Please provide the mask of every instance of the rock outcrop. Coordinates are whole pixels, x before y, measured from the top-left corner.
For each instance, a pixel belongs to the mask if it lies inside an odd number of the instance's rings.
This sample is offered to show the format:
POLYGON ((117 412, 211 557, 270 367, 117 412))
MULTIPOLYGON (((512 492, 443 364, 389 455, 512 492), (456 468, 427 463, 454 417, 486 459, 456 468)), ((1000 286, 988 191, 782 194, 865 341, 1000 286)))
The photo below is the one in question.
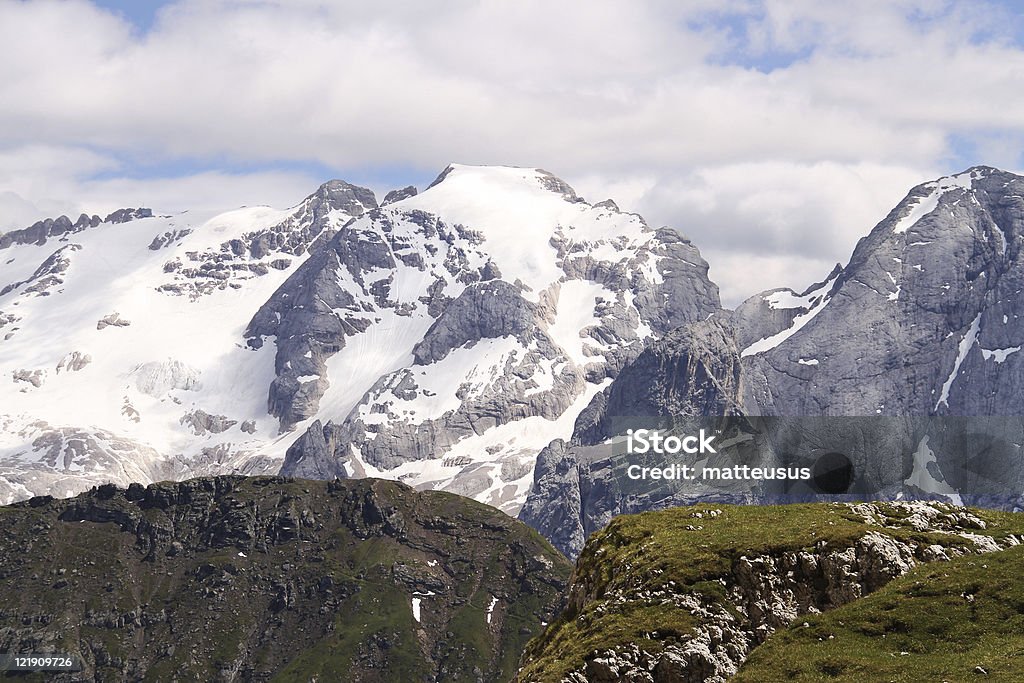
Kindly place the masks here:
POLYGON ((943 504, 913 503, 873 504, 776 507, 728 507, 700 506, 619 518, 589 541, 574 571, 567 609, 528 649, 517 681, 563 681, 577 683, 623 681, 723 683, 736 673, 751 652, 773 634, 806 616, 828 611, 866 597, 921 564, 967 555, 995 552, 1021 544, 1024 519, 1020 515, 974 511, 943 504))

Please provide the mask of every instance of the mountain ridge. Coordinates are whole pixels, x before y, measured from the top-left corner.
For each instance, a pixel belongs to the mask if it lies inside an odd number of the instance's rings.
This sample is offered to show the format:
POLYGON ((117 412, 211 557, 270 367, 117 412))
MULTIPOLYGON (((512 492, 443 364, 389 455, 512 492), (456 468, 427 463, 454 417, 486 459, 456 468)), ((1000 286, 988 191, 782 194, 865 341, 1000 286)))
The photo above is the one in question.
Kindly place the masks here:
MULTIPOLYGON (((59 236, 66 243, 11 244, 0 269, 0 331, 3 347, 0 430, 0 499, 10 501, 38 493, 70 494, 101 482, 154 481, 228 472, 333 477, 380 476, 469 495, 516 515, 527 505, 536 525, 555 539, 558 531, 537 520, 581 520, 565 552, 577 553, 584 536, 626 508, 601 484, 600 466, 574 464, 574 449, 594 444, 623 406, 697 415, 713 410, 746 415, 987 415, 1024 410, 1012 386, 1022 379, 1024 337, 1014 296, 1021 288, 1020 241, 1024 231, 1024 179, 984 166, 918 185, 859 242, 848 262, 800 293, 785 288, 763 291, 732 310, 724 309, 698 249, 673 228, 655 228, 609 201, 588 204, 560 179, 540 169, 449 165, 425 191, 403 187, 379 202, 372 191, 340 180, 328 181, 290 210, 251 207, 211 216, 124 216, 131 219, 59 236), (673 396, 643 393, 650 384, 677 387, 673 396), (566 497, 544 499, 545 491, 571 491, 566 497)), ((931 450, 932 495, 952 495, 968 486, 943 450, 943 435, 931 435, 931 450)), ((1017 455, 984 474, 1015 485, 1017 455)), ((874 463, 898 471, 908 467, 909 453, 874 463)), ((757 500, 756 491, 735 491, 741 500, 757 500)))

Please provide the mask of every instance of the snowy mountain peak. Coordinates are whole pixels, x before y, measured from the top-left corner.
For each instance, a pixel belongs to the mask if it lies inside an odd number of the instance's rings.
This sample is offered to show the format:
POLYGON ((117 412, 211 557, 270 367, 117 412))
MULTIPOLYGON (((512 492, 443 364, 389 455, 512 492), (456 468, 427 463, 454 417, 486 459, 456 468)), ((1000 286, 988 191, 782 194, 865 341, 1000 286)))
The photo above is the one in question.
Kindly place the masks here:
POLYGON ((106 224, 97 217, 53 220, 7 241, 0 276, 0 501, 41 493, 71 494, 96 483, 146 481, 228 472, 352 476, 376 474, 471 495, 515 512, 531 483, 534 457, 551 439, 568 436, 578 415, 613 376, 653 338, 719 310, 718 292, 697 249, 671 229, 651 230, 639 216, 619 212, 613 202, 588 205, 564 181, 540 169, 452 165, 423 193, 406 186, 378 202, 372 191, 344 181, 329 180, 292 208, 247 207, 220 213, 146 217, 139 210, 118 211, 106 224))
POLYGON ((568 183, 549 172, 542 169, 509 166, 449 164, 428 187, 425 192, 446 183, 448 192, 463 192, 487 188, 492 192, 530 192, 540 190, 554 193, 571 202, 582 201, 568 183))

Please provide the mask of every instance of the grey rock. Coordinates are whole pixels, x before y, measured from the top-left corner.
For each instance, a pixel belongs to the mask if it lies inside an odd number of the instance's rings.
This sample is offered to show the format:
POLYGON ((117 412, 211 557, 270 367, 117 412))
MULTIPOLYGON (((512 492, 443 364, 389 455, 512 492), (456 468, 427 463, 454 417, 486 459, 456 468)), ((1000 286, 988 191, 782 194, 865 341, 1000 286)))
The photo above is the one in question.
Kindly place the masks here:
POLYGON ((180 419, 180 424, 186 424, 192 429, 195 434, 200 436, 209 433, 214 434, 218 434, 228 430, 238 422, 235 420, 231 420, 222 415, 212 415, 201 410, 197 409, 186 413, 180 419))
POLYGON ((151 209, 147 208, 124 208, 113 212, 103 219, 103 223, 119 224, 141 219, 154 217, 151 209))
MULTIPOLYGON (((163 269, 174 279, 158 287, 159 291, 174 295, 185 295, 195 299, 214 291, 237 287, 242 280, 265 276, 273 269, 282 270, 290 267, 292 259, 284 257, 305 257, 316 245, 321 246, 333 237, 339 228, 353 218, 376 208, 377 203, 372 191, 338 180, 332 180, 320 186, 316 192, 309 196, 286 218, 278 224, 244 233, 211 249, 186 252, 187 261, 177 260, 168 262, 163 269)), ((157 236, 150 245, 150 249, 158 249, 181 238, 187 231, 183 230, 157 236)))
POLYGON ((20 296, 50 296, 55 290, 60 292, 59 287, 64 284, 64 276, 71 263, 71 256, 82 248, 77 244, 69 244, 57 249, 41 263, 31 276, 24 280, 8 284, 0 289, 0 297, 20 288, 20 296))
POLYGON ((536 307, 525 300, 515 286, 501 280, 492 280, 468 288, 444 310, 422 339, 413 349, 414 364, 427 365, 443 359, 451 350, 486 339, 514 336, 526 342, 526 334, 537 329, 538 313, 536 307))
POLYGON ((126 327, 131 325, 131 321, 121 318, 119 313, 116 312, 109 314, 98 321, 96 327, 97 330, 102 330, 108 327, 126 327))
POLYGON ((92 362, 92 358, 90 354, 84 354, 78 351, 73 351, 63 357, 55 369, 58 374, 62 371, 75 372, 79 371, 83 369, 92 362))
POLYGON ((45 371, 37 369, 31 370, 20 369, 16 370, 12 373, 12 378, 15 383, 20 382, 27 383, 36 388, 41 387, 45 380, 45 371))
POLYGON ((31 244, 42 245, 52 238, 64 238, 68 235, 99 225, 101 221, 98 216, 89 217, 83 213, 73 225, 68 216, 61 216, 55 219, 46 219, 38 221, 29 227, 0 234, 0 250, 19 244, 31 244))
POLYGON ((606 390, 597 395, 577 420, 571 442, 555 441, 539 454, 532 487, 519 518, 542 533, 565 554, 575 558, 589 534, 603 527, 615 515, 705 500, 741 502, 751 497, 749 490, 713 494, 681 487, 667 497, 665 488, 658 488, 653 497, 624 490, 614 473, 619 465, 605 441, 631 427, 647 427, 654 418, 684 419, 688 416, 739 416, 744 391, 739 355, 729 327, 713 319, 683 327, 649 346, 622 370, 606 390))
POLYGON ((390 191, 386 194, 381 206, 386 206, 410 197, 416 196, 418 192, 416 187, 411 185, 403 188, 390 191))
MULTIPOLYGON (((757 400, 749 411, 785 415, 839 414, 852 415, 973 415, 1022 414, 1024 402, 1017 388, 1024 379, 1024 357, 1013 351, 1024 343, 1018 292, 1024 287, 1024 271, 1019 263, 1024 225, 1024 178, 985 167, 977 167, 957 176, 918 186, 858 244, 848 264, 838 274, 819 311, 794 334, 770 350, 749 355, 745 360, 757 400), (910 225, 918 210, 935 205, 910 225)), ((761 330, 767 324, 751 304, 738 312, 744 330, 761 330)))

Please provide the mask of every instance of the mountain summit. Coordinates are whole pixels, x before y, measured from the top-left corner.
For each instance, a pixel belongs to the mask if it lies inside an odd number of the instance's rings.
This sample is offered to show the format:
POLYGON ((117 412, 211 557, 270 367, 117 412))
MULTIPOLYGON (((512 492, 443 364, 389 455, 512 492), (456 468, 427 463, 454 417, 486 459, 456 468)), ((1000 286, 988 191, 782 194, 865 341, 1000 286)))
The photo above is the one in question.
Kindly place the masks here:
POLYGON ((125 216, 126 222, 84 221, 81 230, 53 230, 31 241, 6 237, 0 274, 1 372, 12 381, 0 385, 0 501, 40 494, 70 495, 99 482, 131 483, 222 473, 277 473, 327 477, 377 474, 422 487, 457 491, 516 513, 532 483, 533 458, 551 439, 569 436, 579 411, 649 340, 720 310, 718 293, 695 246, 671 229, 652 229, 639 216, 620 212, 611 201, 591 206, 556 176, 541 170, 451 165, 421 194, 411 187, 389 194, 382 206, 368 189, 331 180, 293 209, 247 208, 216 215, 125 216))

